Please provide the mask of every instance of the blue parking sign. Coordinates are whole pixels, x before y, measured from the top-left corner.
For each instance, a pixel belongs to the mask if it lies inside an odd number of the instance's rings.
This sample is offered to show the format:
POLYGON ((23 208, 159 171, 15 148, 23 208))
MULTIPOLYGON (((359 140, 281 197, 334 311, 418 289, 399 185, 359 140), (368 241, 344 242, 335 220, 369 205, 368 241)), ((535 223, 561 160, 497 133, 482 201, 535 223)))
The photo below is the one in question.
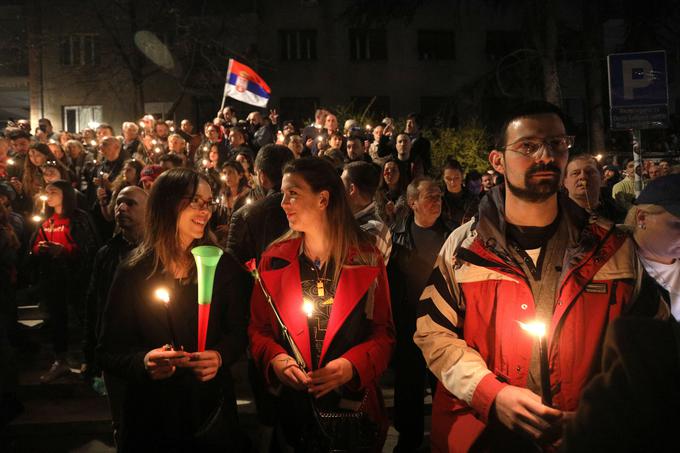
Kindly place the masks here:
POLYGON ((668 126, 668 91, 666 57, 665 51, 642 52, 614 54, 608 55, 609 86, 610 90, 611 123, 612 129, 638 129, 661 128, 668 126))

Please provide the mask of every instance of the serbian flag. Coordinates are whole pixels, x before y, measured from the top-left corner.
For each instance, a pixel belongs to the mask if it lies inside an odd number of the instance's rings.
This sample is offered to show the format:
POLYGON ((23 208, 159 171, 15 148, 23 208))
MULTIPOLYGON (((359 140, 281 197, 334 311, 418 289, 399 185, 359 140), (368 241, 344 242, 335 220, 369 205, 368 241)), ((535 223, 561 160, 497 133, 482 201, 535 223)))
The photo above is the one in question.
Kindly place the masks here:
POLYGON ((271 94, 271 90, 264 80, 253 70, 249 67, 230 58, 228 69, 224 93, 224 97, 230 97, 239 101, 260 107, 266 107, 271 94))

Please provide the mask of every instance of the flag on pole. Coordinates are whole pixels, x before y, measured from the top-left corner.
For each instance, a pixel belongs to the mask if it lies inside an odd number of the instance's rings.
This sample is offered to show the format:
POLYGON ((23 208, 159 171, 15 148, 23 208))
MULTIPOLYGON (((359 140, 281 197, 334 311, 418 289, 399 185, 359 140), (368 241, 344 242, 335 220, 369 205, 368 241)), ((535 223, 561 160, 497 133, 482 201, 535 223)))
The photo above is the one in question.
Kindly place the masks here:
POLYGON ((263 79, 253 70, 249 67, 230 58, 229 63, 224 92, 224 98, 229 97, 253 105, 264 108, 267 104, 270 97, 271 91, 269 87, 263 79))

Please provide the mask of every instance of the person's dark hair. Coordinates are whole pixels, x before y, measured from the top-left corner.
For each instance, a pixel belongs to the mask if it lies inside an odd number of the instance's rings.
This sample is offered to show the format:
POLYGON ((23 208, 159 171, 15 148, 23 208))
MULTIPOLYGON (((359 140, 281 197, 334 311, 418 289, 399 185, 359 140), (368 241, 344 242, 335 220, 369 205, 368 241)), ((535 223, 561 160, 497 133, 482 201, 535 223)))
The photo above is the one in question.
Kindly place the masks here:
POLYGON ((201 179, 210 186, 210 182, 205 175, 189 168, 175 168, 163 172, 155 181, 149 193, 145 222, 147 227, 143 241, 133 252, 128 262, 129 265, 135 265, 149 256, 153 256, 154 264, 151 275, 161 268, 167 269, 174 263, 191 265, 190 277, 194 278, 196 270, 191 252, 192 248, 200 245, 214 244, 214 238, 209 228, 209 223, 205 228, 203 237, 193 241, 186 251, 181 250, 178 237, 177 224, 180 214, 189 204, 196 194, 201 179))
POLYGON ((31 140, 31 136, 28 132, 23 129, 19 128, 14 128, 16 129, 12 129, 7 135, 10 140, 24 139, 31 140))
POLYGON ((342 140, 344 137, 342 133, 343 132, 338 131, 334 131, 336 132, 330 133, 328 138, 335 137, 339 138, 342 140))
POLYGON ((515 120, 531 116, 547 114, 554 114, 558 116, 567 129, 568 127, 568 119, 562 110, 555 105, 546 101, 537 100, 520 104, 513 107, 505 114, 496 138, 495 147, 498 150, 503 150, 506 144, 507 132, 508 126, 515 120))
POLYGON ((350 183, 354 185, 358 189, 362 196, 373 199, 381 179, 381 172, 380 167, 375 164, 362 161, 348 163, 344 166, 344 170, 350 183))
POLYGON ((476 170, 469 170, 465 176, 465 185, 468 186, 471 181, 481 181, 481 174, 476 170))
POLYGON ((97 128, 97 130, 104 129, 108 129, 111 133, 111 135, 115 135, 113 127, 110 124, 106 123, 101 123, 97 128))
MULTIPOLYGON (((129 185, 125 177, 125 172, 121 171, 112 184, 112 192, 117 195, 118 192, 129 185)), ((135 169, 136 175, 137 184, 139 184, 141 177, 141 173, 144 166, 142 162, 136 159, 132 158, 133 159, 128 159, 123 163, 123 168, 127 165, 131 166, 135 169)), ((112 198, 115 199, 115 197, 112 198)))
MULTIPOLYGON (((242 165, 236 160, 232 159, 224 163, 221 168, 221 172, 228 168, 232 168, 238 173, 239 177, 239 184, 237 190, 240 194, 248 184, 248 181, 245 175, 245 171, 242 165)), ((229 193, 230 188, 226 186, 227 193, 230 195, 233 195, 229 193)))
POLYGON ((275 190, 280 190, 281 184, 281 180, 283 175, 282 171, 285 164, 294 159, 294 155, 290 149, 283 145, 271 144, 267 144, 260 149, 257 155, 254 166, 258 171, 262 171, 272 183, 275 190))
POLYGON ((419 129, 422 125, 422 120, 421 115, 417 114, 419 113, 412 112, 407 115, 406 119, 408 120, 412 120, 416 125, 419 129))
MULTIPOLYGON (((334 272, 333 281, 337 282, 341 271, 351 249, 355 250, 361 255, 359 259, 366 261, 368 257, 361 254, 367 250, 375 250, 370 239, 357 224, 348 202, 344 185, 334 166, 326 160, 312 157, 306 157, 290 161, 283 170, 283 175, 294 175, 302 178, 310 187, 315 194, 326 190, 329 194, 329 200, 326 209, 326 218, 328 227, 327 238, 331 248, 330 259, 334 264, 334 272)), ((301 233, 291 230, 280 238, 276 242, 300 236, 301 233)))
POLYGON ((389 163, 394 163, 399 171, 400 172, 397 186, 398 188, 398 192, 401 194, 406 192, 407 184, 405 175, 403 175, 399 163, 398 159, 394 157, 388 157, 384 162, 382 166, 378 188, 379 191, 384 192, 390 191, 383 175, 385 166, 389 163))
POLYGON ((18 250, 20 246, 20 242, 11 224, 10 211, 4 204, 0 204, 0 245, 14 251, 18 250))
POLYGON ((248 164, 249 168, 248 167, 248 172, 252 174, 254 171, 254 163, 253 158, 251 153, 247 151, 239 151, 235 157, 235 158, 239 156, 243 156, 248 164))
MULTIPOLYGON (((61 190, 63 196, 62 203, 62 217, 70 218, 77 207, 77 200, 75 191, 71 185, 71 183, 65 180, 58 180, 46 185, 46 187, 52 186, 61 190)), ((45 213, 48 218, 54 214, 54 208, 46 206, 45 213)))
POLYGON ((164 154, 159 160, 161 163, 166 162, 170 162, 175 168, 178 167, 182 167, 184 162, 180 156, 174 153, 167 153, 169 154, 164 154))
POLYGON ((458 170, 463 174, 464 173, 464 169, 463 167, 457 159, 455 159, 453 155, 450 155, 446 157, 442 170, 442 172, 447 169, 458 170))

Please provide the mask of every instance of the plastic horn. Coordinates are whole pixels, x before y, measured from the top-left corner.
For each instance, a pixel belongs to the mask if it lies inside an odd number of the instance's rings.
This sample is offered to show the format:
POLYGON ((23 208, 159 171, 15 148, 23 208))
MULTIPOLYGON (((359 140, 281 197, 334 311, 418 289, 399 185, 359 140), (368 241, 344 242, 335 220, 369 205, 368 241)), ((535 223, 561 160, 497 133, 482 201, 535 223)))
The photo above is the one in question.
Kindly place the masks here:
POLYGON ((223 253, 221 249, 215 246, 199 246, 191 250, 197 265, 198 289, 198 352, 205 351, 206 338, 210 312, 210 306, 212 299, 213 286, 216 267, 223 253))

